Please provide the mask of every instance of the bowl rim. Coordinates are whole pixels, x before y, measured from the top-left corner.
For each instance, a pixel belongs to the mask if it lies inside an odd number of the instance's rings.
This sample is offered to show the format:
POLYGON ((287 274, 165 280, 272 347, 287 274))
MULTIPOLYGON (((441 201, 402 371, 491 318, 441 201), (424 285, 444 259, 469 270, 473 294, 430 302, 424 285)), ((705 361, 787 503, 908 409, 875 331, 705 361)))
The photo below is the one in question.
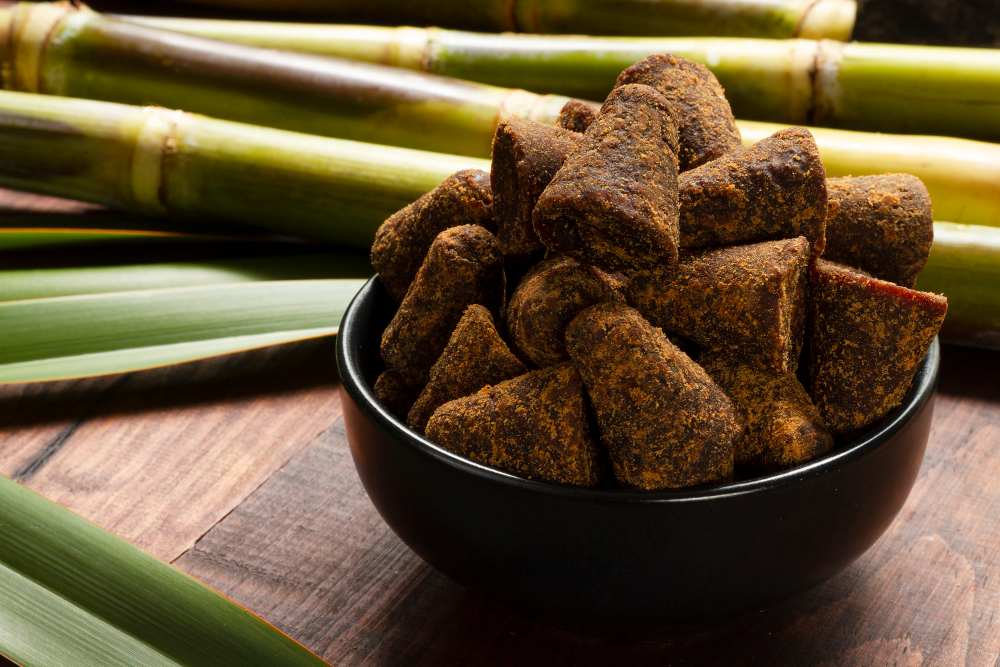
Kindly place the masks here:
POLYGON ((362 411, 399 442, 416 453, 425 456, 489 482, 511 486, 527 491, 574 500, 619 504, 707 502, 759 493, 796 485, 839 470, 872 453, 898 433, 934 395, 940 366, 940 343, 936 336, 921 362, 909 390, 901 405, 893 409, 882 422, 858 438, 828 454, 795 468, 750 479, 701 487, 654 491, 631 489, 593 489, 567 486, 526 478, 467 459, 440 446, 413 431, 379 403, 361 373, 355 353, 358 347, 355 329, 360 320, 359 303, 377 298, 377 275, 369 280, 354 297, 345 312, 339 328, 337 346, 337 360, 342 386, 362 411))

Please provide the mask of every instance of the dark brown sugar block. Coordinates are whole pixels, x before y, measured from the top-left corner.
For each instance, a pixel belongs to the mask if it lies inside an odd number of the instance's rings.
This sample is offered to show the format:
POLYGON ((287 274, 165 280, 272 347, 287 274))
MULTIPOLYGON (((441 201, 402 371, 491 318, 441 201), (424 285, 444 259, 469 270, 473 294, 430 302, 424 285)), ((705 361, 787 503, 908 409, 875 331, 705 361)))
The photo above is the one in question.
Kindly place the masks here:
POLYGON ((704 352, 697 361, 729 397, 742 418, 747 430, 735 448, 735 465, 756 472, 774 472, 794 467, 830 452, 834 449, 834 440, 822 421, 819 412, 803 386, 793 374, 775 375, 752 367, 717 352, 704 352))
POLYGON ((489 310, 477 303, 468 307, 452 334, 446 347, 430 371, 429 380, 407 414, 407 425, 419 433, 423 433, 428 420, 436 409, 449 401, 476 393, 485 386, 497 384, 528 372, 528 368, 511 352, 498 333, 489 310))
POLYGON ((795 372, 806 325, 809 243, 803 236, 793 239, 730 247, 701 252, 684 259, 676 269, 659 267, 633 274, 626 285, 626 299, 653 324, 671 333, 679 334, 707 348, 723 351, 756 367, 776 374, 795 372))
POLYGON ((903 401, 918 366, 943 323, 948 301, 942 296, 912 290, 884 281, 868 277, 819 259, 811 270, 810 347, 810 393, 828 427, 836 434, 850 434, 874 424, 903 401))
POLYGON ((563 107, 560 112, 557 122, 558 126, 578 133, 583 133, 596 118, 598 110, 592 103, 577 99, 570 99, 563 107))
POLYGON ((608 302, 587 308, 570 323, 566 333, 567 349, 584 382, 599 429, 601 442, 607 447, 616 480, 624 486, 649 490, 684 487, 728 480, 733 474, 733 448, 744 430, 728 398, 702 369, 632 308, 619 303, 608 302))
POLYGON ((823 250, 827 210, 826 172, 811 133, 804 128, 794 127, 781 130, 750 147, 729 154, 697 169, 681 174, 679 180, 681 248, 700 248, 805 236, 811 241, 816 255, 823 250))
POLYGON ((473 224, 444 230, 436 237, 409 290, 382 336, 381 351, 387 366, 399 372, 411 383, 426 375, 447 344, 450 336, 468 306, 477 303, 485 306, 493 313, 499 313, 504 299, 503 257, 496 238, 484 228, 473 224))
POLYGON ((597 445, 590 433, 583 384, 573 364, 566 363, 529 373, 443 405, 431 417, 426 429, 427 437, 445 448, 479 462, 525 476, 562 484, 592 487, 599 484, 601 476, 601 456, 597 445))
POLYGON ((623 71, 617 80, 616 87, 631 84, 644 84, 656 88, 674 106, 679 136, 679 170, 683 172, 742 149, 741 135, 722 87, 715 76, 701 64, 669 54, 651 55, 623 71))
POLYGON ((512 295, 507 312, 507 327, 509 339, 518 352, 538 367, 552 366, 569 360, 565 345, 564 334, 567 325, 581 310, 597 303, 613 300, 624 300, 616 288, 622 283, 617 277, 563 255, 557 255, 541 262, 526 275, 512 295))
POLYGON ((931 199, 921 179, 908 174, 885 174, 878 176, 832 178, 827 180, 828 204, 824 258, 862 269, 880 279, 911 288, 915 285, 917 276, 927 262, 933 240, 933 224, 931 199))
POLYGON ((383 406, 400 419, 405 419, 420 393, 423 386, 422 382, 410 383, 399 373, 390 369, 383 372, 377 379, 373 388, 373 392, 376 398, 383 406))
POLYGON ((490 175, 482 170, 470 169, 457 172, 449 177, 440 185, 386 220, 379 228, 371 252, 371 261, 388 293, 397 301, 401 301, 421 265, 432 242, 439 233, 451 227, 473 224, 481 226, 492 232, 496 231, 493 215, 490 175))
POLYGON ((498 125, 493 144, 491 175, 495 214, 501 246, 506 255, 521 255, 543 247, 532 225, 532 212, 539 197, 582 137, 579 133, 512 116, 498 125))
POLYGON ((615 89, 605 102, 599 115, 538 200, 533 215, 535 231, 550 253, 567 255, 609 271, 627 271, 660 263, 675 264, 678 250, 677 165, 675 153, 676 135, 669 105, 661 95, 648 86, 630 85, 615 89))

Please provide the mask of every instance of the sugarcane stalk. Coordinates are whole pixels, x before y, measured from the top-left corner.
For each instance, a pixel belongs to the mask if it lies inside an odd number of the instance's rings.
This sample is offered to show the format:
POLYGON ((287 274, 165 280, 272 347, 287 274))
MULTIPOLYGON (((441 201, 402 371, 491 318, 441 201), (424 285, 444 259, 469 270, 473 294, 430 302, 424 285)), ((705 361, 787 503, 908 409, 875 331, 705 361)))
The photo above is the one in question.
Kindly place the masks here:
POLYGON ((1000 50, 833 42, 801 39, 784 41, 717 37, 686 38, 599 37, 484 34, 432 28, 410 28, 122 17, 129 21, 233 41, 371 61, 491 84, 597 100, 604 99, 621 70, 653 53, 673 53, 705 64, 720 80, 736 116, 753 120, 829 126, 862 130, 956 136, 1000 142, 1000 50))

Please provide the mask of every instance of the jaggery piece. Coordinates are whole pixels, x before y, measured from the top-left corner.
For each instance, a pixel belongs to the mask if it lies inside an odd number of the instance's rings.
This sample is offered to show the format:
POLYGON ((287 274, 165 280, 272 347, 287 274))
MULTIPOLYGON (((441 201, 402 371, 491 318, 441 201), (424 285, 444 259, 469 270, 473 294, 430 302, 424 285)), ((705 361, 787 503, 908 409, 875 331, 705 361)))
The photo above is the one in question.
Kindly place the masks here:
POLYGON ((426 427, 427 437, 445 448, 478 462, 529 477, 562 484, 591 487, 598 485, 601 478, 601 458, 599 449, 590 432, 583 387, 579 374, 572 364, 566 363, 529 373, 443 405, 434 412, 426 427))
POLYGON ((686 258, 676 269, 659 267, 633 274, 626 285, 626 299, 653 324, 671 333, 679 334, 707 348, 723 351, 757 368, 775 373, 795 373, 806 325, 809 243, 803 236, 798 238, 710 250, 686 258))
POLYGON ((423 387, 423 382, 410 383, 399 373, 389 369, 380 374, 373 387, 373 392, 377 400, 387 409, 398 418, 405 419, 408 413, 415 402, 423 387))
POLYGON ((584 309, 569 325, 566 332, 567 349, 584 382, 599 429, 601 441, 608 450, 615 478, 624 486, 649 490, 684 487, 728 480, 733 472, 733 449, 744 429, 730 401, 702 369, 632 308, 619 303, 607 302, 584 309))
POLYGON ((810 347, 809 374, 811 395, 824 421, 834 434, 852 435, 884 418, 888 412, 900 404, 907 393, 916 370, 942 325, 947 308, 947 300, 942 296, 908 289, 889 282, 868 277, 819 259, 811 270, 810 347))
POLYGON ((495 233, 490 175, 479 169, 470 169, 457 172, 446 179, 443 183, 388 218, 378 229, 371 251, 371 261, 388 293, 397 301, 401 301, 422 263, 432 242, 439 233, 451 227, 474 224, 495 233))
POLYGON ((491 178, 498 238, 505 255, 522 255, 543 247, 533 227, 532 212, 539 197, 562 165, 567 156, 574 150, 581 137, 579 133, 517 117, 512 117, 499 122, 493 144, 491 178))
POLYGON ((533 215, 535 231, 550 253, 565 254, 612 272, 626 271, 661 263, 676 264, 678 250, 676 133, 669 104, 658 92, 648 86, 630 85, 615 89, 605 102, 598 117, 584 134, 576 150, 571 154, 538 200, 533 215))
POLYGON ((806 128, 794 127, 781 130, 750 147, 727 155, 697 169, 681 174, 679 180, 681 248, 700 248, 805 236, 811 241, 816 257, 823 250, 827 208, 826 173, 813 137, 806 128))
POLYGON ((455 399, 474 394, 484 387, 511 379, 528 372, 528 368, 511 352, 498 333, 490 312, 483 306, 475 304, 468 307, 452 334, 446 347, 431 369, 428 382, 408 413, 406 420, 409 427, 422 434, 430 417, 438 407, 455 399))
POLYGON ((512 296, 507 311, 507 330, 511 343, 521 355, 539 367, 545 367, 568 361, 564 336, 566 325, 584 308, 601 302, 624 299, 615 288, 622 283, 619 278, 566 256, 558 255, 540 262, 523 279, 512 296))
POLYGON ((623 71, 617 80, 616 87, 631 84, 644 84, 656 88, 674 107, 679 137, 679 172, 684 172, 728 154, 742 149, 741 135, 722 87, 715 76, 701 64, 669 54, 651 55, 623 71))
POLYGON ((597 116, 597 108, 591 103, 578 99, 570 99, 562 108, 557 121, 558 126, 571 131, 583 134, 597 116))
POLYGON ((736 445, 734 455, 736 466, 755 472, 774 472, 794 467, 834 450, 834 440, 822 421, 818 410, 797 378, 792 374, 775 375, 752 367, 718 352, 704 352, 697 361, 730 399, 743 420, 746 430, 742 438, 736 445))
POLYGON ((826 246, 823 253, 824 258, 861 269, 880 279, 910 288, 915 285, 917 276, 927 262, 933 240, 933 224, 931 199, 921 179, 908 174, 885 174, 878 176, 832 178, 827 180, 828 204, 826 227, 826 246))
POLYGON ((381 338, 381 352, 387 366, 397 371, 411 384, 427 374, 446 346, 452 332, 468 306, 477 303, 486 307, 493 313, 499 313, 504 299, 503 257, 496 238, 484 228, 473 224, 444 230, 436 237, 408 292, 381 338))

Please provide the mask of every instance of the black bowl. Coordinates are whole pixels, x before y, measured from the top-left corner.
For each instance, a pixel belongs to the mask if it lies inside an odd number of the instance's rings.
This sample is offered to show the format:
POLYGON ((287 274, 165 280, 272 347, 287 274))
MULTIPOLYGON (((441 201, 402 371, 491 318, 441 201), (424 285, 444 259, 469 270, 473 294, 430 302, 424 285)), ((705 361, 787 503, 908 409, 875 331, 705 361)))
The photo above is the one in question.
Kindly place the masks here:
POLYGON ((854 562, 885 531, 905 501, 917 475, 929 435, 940 355, 937 340, 921 364, 905 402, 872 431, 832 454, 795 469, 751 480, 696 489, 660 492, 575 489, 522 478, 460 458, 411 431, 375 401, 371 387, 383 367, 379 351, 380 336, 397 307, 375 277, 355 297, 342 320, 337 348, 345 426, 356 468, 367 493, 385 521, 414 552, 448 577, 502 599, 523 613, 563 627, 619 636, 647 636, 715 623, 780 602, 821 583, 854 562))

